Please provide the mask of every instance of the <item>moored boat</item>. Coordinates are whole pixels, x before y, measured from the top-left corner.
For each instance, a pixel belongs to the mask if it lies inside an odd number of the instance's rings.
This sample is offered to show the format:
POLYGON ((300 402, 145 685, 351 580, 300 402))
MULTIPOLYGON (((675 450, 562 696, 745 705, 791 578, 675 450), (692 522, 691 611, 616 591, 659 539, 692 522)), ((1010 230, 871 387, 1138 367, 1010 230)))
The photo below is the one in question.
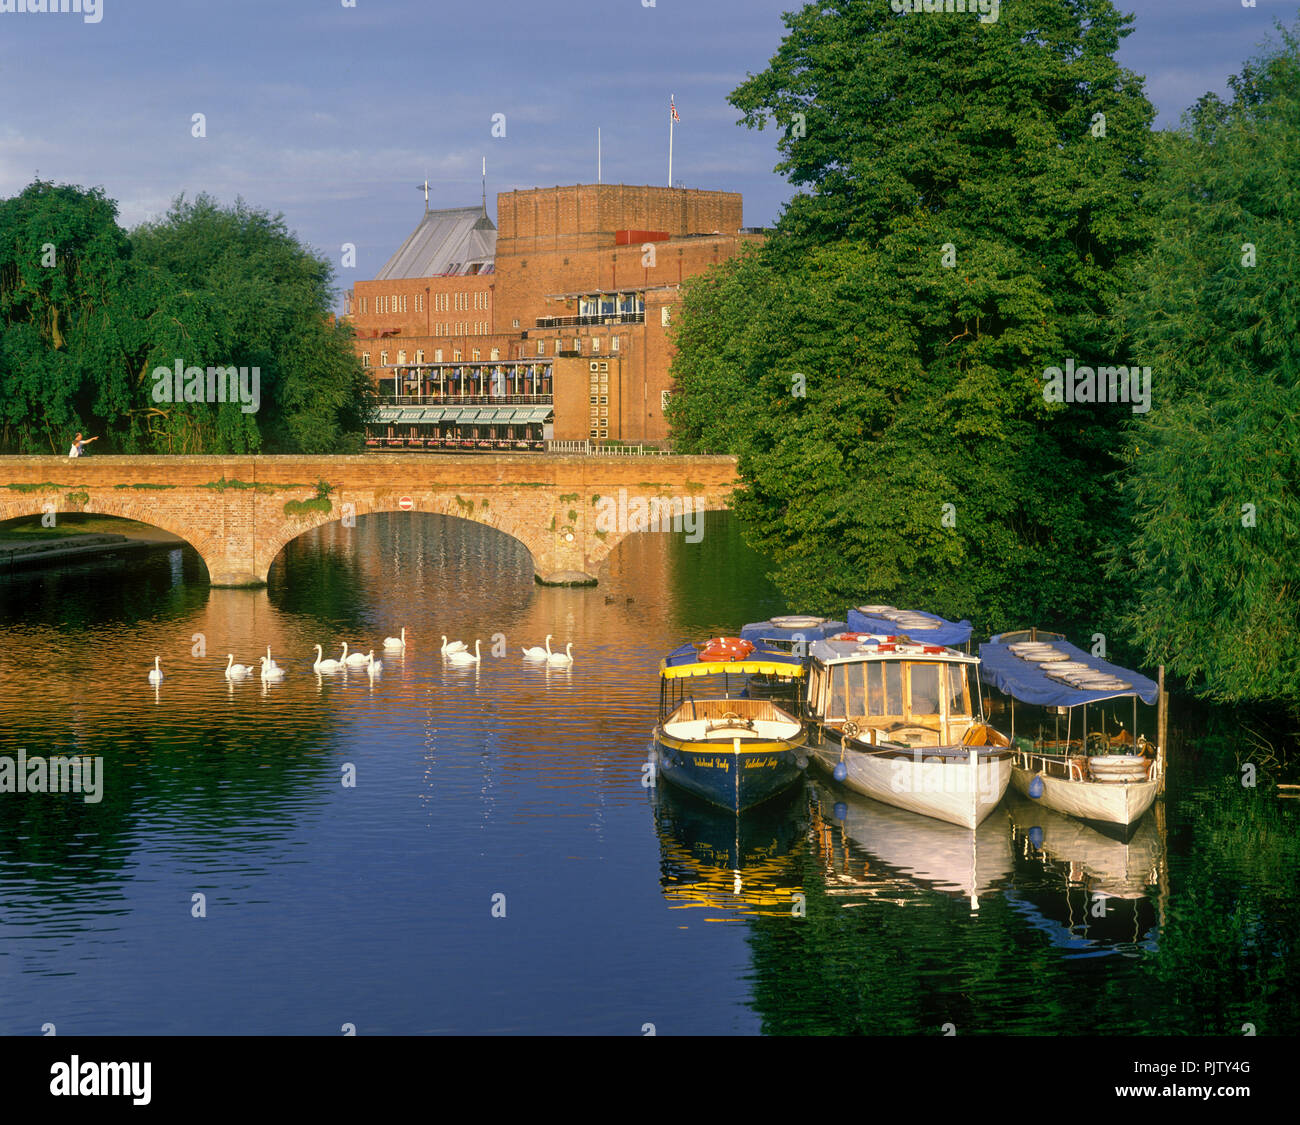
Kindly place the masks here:
POLYGON ((1129 831, 1151 806, 1159 790, 1160 768, 1154 745, 1136 734, 1138 700, 1155 705, 1159 688, 1154 681, 1082 651, 1058 634, 1034 630, 999 635, 980 647, 982 678, 1009 699, 1012 738, 1015 750, 1011 781, 1016 790, 1056 811, 1104 829, 1129 831), (1132 728, 1125 728, 1122 718, 1115 734, 1110 732, 1105 708, 1132 700, 1132 728), (1033 738, 1015 735, 1015 704, 1021 703, 1021 730, 1030 729, 1033 738), (1092 731, 1089 727, 1088 705, 1094 708, 1092 731))
POLYGON ((750 676, 800 679, 804 673, 803 660, 789 653, 760 648, 740 638, 717 638, 703 644, 684 644, 660 663, 660 716, 654 734, 658 766, 665 780, 717 806, 737 812, 762 803, 799 781, 807 764, 804 722, 769 698, 752 698, 745 687, 750 676))
POLYGON ((972 829, 985 819, 1002 797, 1010 780, 1010 739, 985 722, 977 673, 979 659, 942 644, 913 644, 907 635, 847 633, 811 643, 806 703, 810 746, 819 765, 848 787, 884 803, 972 829))

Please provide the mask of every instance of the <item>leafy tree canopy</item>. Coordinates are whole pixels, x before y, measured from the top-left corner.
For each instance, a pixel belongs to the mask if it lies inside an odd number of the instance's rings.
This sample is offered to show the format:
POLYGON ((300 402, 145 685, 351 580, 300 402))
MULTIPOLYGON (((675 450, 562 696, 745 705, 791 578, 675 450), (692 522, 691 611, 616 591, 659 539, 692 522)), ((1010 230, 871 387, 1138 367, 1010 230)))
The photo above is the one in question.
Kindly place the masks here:
POLYGON ((1155 243, 1133 267, 1120 325, 1130 344, 1153 368, 1153 410, 1129 426, 1124 498, 1133 531, 1113 556, 1112 575, 1139 593, 1125 620, 1153 662, 1162 662, 1216 700, 1278 700, 1300 713, 1300 459, 1300 231, 1300 38, 1283 30, 1282 41, 1233 80, 1230 104, 1207 94, 1185 118, 1183 130, 1163 144, 1154 204, 1160 208, 1155 243))
POLYGON ((370 386, 350 346, 350 330, 330 316, 332 268, 287 231, 283 219, 238 203, 226 208, 204 195, 191 202, 179 198, 164 218, 127 234, 117 226, 115 206, 99 191, 39 183, 0 205, 0 439, 6 449, 62 451, 75 430, 104 435, 104 448, 127 452, 318 452, 355 450, 371 400, 370 386), (256 411, 249 397, 211 402, 205 375, 203 401, 175 401, 174 381, 165 395, 157 369, 174 367, 246 369, 240 392, 256 392, 256 411))
POLYGON ((1138 79, 1113 61, 1128 23, 1106 0, 1031 0, 1003 7, 997 24, 956 13, 896 14, 882 1, 811 4, 785 18, 789 31, 766 71, 750 78, 730 96, 750 127, 774 120, 782 129, 780 170, 800 187, 765 246, 687 287, 679 323, 670 416, 679 449, 737 452, 744 486, 738 505, 755 544, 776 559, 778 584, 793 605, 838 614, 848 602, 899 600, 977 619, 981 625, 1097 625, 1109 597, 1093 559, 1116 534, 1113 491, 1100 482, 1118 467, 1118 423, 1128 406, 1047 405, 1042 390, 1046 366, 1116 362, 1106 350, 1107 314, 1118 293, 1117 266, 1148 242, 1141 210, 1153 113, 1138 79))

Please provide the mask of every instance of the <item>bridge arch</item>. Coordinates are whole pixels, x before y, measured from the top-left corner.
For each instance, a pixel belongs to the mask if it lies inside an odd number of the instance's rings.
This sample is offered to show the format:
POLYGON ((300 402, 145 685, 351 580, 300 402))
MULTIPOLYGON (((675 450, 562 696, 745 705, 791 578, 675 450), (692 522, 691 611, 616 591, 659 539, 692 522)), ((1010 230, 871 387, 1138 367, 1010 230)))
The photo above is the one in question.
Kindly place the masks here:
POLYGON ((388 514, 411 516, 436 515, 451 517, 491 528, 522 544, 532 555, 536 566, 537 550, 544 545, 528 541, 528 528, 518 529, 507 521, 494 518, 492 513, 470 514, 464 507, 454 503, 435 505, 434 509, 410 507, 405 509, 398 503, 382 503, 370 505, 354 505, 345 512, 340 505, 334 505, 329 513, 313 514, 292 526, 286 526, 279 535, 258 545, 260 550, 265 550, 265 572, 266 576, 287 545, 317 528, 335 525, 348 526, 349 522, 368 516, 388 514))

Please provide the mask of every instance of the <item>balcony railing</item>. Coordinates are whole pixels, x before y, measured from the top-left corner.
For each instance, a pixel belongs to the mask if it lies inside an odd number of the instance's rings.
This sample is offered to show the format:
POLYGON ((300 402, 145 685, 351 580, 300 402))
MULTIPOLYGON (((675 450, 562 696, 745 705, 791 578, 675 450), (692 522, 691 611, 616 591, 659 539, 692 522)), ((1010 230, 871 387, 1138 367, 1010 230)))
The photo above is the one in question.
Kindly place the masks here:
POLYGON ((553 394, 482 395, 429 394, 415 395, 381 396, 378 401, 380 406, 411 405, 553 405, 553 394))
POLYGON ((552 317, 536 317, 536 328, 558 328, 630 324, 645 323, 644 311, 616 314, 552 317))
POLYGON ((577 454, 596 456, 639 456, 670 455, 671 451, 652 447, 624 445, 613 445, 587 440, 559 440, 551 439, 546 441, 546 452, 577 454))

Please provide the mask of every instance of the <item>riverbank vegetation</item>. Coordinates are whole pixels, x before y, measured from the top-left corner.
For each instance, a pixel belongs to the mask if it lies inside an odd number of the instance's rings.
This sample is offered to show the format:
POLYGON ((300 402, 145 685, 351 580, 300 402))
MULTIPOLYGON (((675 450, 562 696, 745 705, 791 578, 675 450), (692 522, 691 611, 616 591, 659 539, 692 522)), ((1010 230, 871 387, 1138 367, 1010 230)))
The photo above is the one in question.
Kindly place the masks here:
POLYGON ((1023 0, 992 24, 924 13, 894 14, 886 4, 811 5, 786 17, 788 31, 765 72, 750 76, 729 98, 749 127, 777 126, 780 171, 798 189, 763 246, 688 284, 677 322, 670 418, 678 451, 737 453, 743 483, 738 504, 752 543, 776 561, 774 578, 792 607, 839 614, 847 603, 902 601, 973 620, 983 632, 1035 624, 1108 639, 1111 654, 1167 665, 1198 691, 1217 700, 1273 699, 1300 713, 1300 589, 1293 560, 1300 499, 1295 262, 1300 103, 1297 41, 1291 36, 1232 81, 1233 102, 1203 97, 1180 131, 1158 133, 1141 78, 1114 61, 1132 22, 1108 4, 1023 0), (1063 402, 1048 390, 1053 368, 1074 381, 1063 402))
POLYGON ((295 453, 358 452, 372 391, 351 346, 351 330, 330 314, 332 267, 289 233, 282 219, 239 203, 225 208, 206 196, 176 202, 164 217, 127 233, 117 224, 117 207, 102 191, 36 181, 16 197, 0 202, 0 452, 66 453, 76 431, 99 437, 94 453, 295 453), (209 368, 241 373, 208 380, 209 368), (158 371, 178 369, 182 378, 162 378, 158 371))

